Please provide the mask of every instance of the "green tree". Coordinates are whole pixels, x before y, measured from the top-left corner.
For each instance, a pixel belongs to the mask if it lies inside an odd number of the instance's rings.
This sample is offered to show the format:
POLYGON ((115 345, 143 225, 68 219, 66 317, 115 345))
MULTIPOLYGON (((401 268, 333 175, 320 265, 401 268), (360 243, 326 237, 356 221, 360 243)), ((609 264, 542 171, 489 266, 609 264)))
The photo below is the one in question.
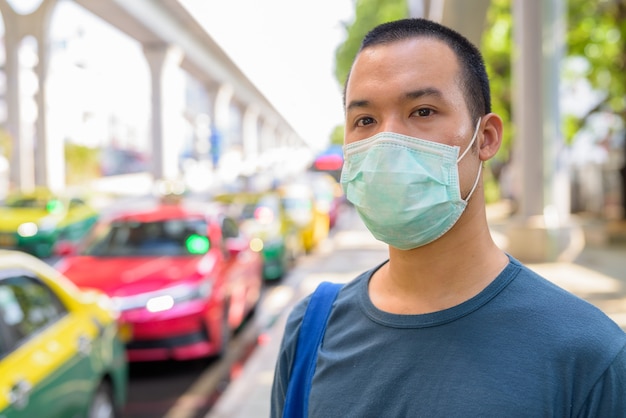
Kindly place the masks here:
MULTIPOLYGON (((595 106, 590 106, 586 114, 566 117, 564 127, 565 136, 571 140, 577 132, 586 126, 588 120, 598 112, 615 115, 623 124, 626 119, 626 35, 626 0, 568 0, 568 23, 567 42, 568 56, 577 58, 588 64, 583 75, 594 90, 602 93, 595 106)), ((626 220, 626 168, 623 161, 620 172, 621 178, 621 217, 626 220)), ((621 133, 622 160, 626 162, 626 145, 623 131, 621 133)), ((614 149, 615 145, 610 137, 603 139, 608 149, 614 149)), ((609 135, 614 137, 615 133, 609 131, 609 135)))
POLYGON ((337 125, 333 130, 331 134, 331 142, 330 140, 331 145, 342 145, 343 143, 344 134, 345 126, 343 125, 337 125))
MULTIPOLYGON (((601 99, 583 115, 563 114, 562 127, 566 142, 571 145, 576 133, 585 125, 589 116, 598 111, 606 111, 616 114, 626 121, 626 78, 623 74, 626 66, 626 0, 567 0, 566 59, 577 57, 588 63, 586 73, 582 74, 594 90, 602 92, 601 99)), ((486 27, 481 48, 484 55, 492 89, 493 110, 502 116, 505 122, 505 130, 501 150, 490 165, 495 176, 499 177, 499 170, 509 159, 515 133, 511 118, 511 58, 513 25, 511 10, 511 0, 492 0, 488 13, 486 27)), ((565 70, 562 75, 562 80, 569 80, 572 76, 565 70)))
POLYGON ((9 160, 11 160, 12 154, 13 142, 12 136, 4 129, 0 127, 0 155, 4 156, 9 160))
POLYGON ((626 69, 626 0, 568 0, 568 27, 567 40, 568 56, 577 56, 582 57, 590 63, 586 77, 594 88, 606 93, 603 100, 577 121, 568 132, 570 135, 584 124, 586 118, 592 113, 599 110, 607 110, 616 114, 626 121, 626 78, 624 74, 626 69))
POLYGON ((489 77, 492 97, 492 111, 500 115, 504 123, 502 145, 497 155, 487 163, 485 173, 485 194, 487 202, 495 202, 501 198, 500 185, 500 177, 502 170, 510 161, 514 132, 511 109, 512 108, 511 57, 513 26, 511 10, 511 0, 492 0, 487 12, 485 28, 480 48, 484 58, 487 72, 489 77))
MULTIPOLYGON (((355 0, 355 18, 353 22, 344 24, 346 35, 346 39, 342 44, 338 46, 335 52, 335 76, 339 85, 343 87, 346 81, 353 61, 360 47, 360 42, 369 30, 381 23, 406 17, 409 15, 407 0, 355 0)), ((335 144, 339 145, 343 143, 344 125, 338 125, 333 131, 331 135, 331 144, 335 144)))
MULTIPOLYGON (((490 81, 492 97, 492 110, 503 118, 504 122, 503 144, 498 154, 491 164, 498 167, 509 161, 512 144, 513 132, 513 125, 511 119, 512 93, 511 84, 511 67, 512 29, 511 0, 491 0, 491 4, 486 17, 486 29, 483 35, 481 49, 490 81)), ((492 167, 497 172, 497 167, 492 167)))
POLYGON ((336 60, 335 71, 335 76, 340 86, 344 86, 348 76, 352 62, 358 51, 362 39, 368 31, 379 24, 398 19, 408 17, 409 13, 407 0, 356 0, 355 5, 355 17, 354 22, 345 25, 346 33, 346 39, 343 44, 339 45, 335 53, 336 60))
POLYGON ((82 184, 92 179, 100 177, 99 158, 99 152, 97 149, 73 143, 65 143, 65 150, 66 172, 66 184, 73 185, 82 184))

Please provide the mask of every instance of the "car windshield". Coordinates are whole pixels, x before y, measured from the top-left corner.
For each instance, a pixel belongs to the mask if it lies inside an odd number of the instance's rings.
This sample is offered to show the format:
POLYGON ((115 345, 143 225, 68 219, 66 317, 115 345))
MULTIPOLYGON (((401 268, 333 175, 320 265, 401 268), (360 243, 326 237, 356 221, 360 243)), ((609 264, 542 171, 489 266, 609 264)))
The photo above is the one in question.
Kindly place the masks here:
POLYGON ((40 209, 45 210, 52 213, 62 210, 62 204, 60 200, 54 199, 44 199, 33 197, 21 197, 19 198, 14 198, 7 201, 6 206, 12 208, 27 208, 40 209))
POLYGON ((131 220, 117 221, 96 229, 85 247, 84 254, 94 256, 176 256, 197 255, 206 253, 210 247, 210 242, 207 233, 208 228, 205 220, 200 218, 193 219, 173 219, 150 222, 140 222, 131 220))
POLYGON ((255 221, 264 224, 268 224, 277 221, 280 208, 280 200, 277 196, 269 195, 261 197, 258 201, 244 204, 242 208, 239 217, 241 221, 255 221))
POLYGON ((312 203, 311 199, 305 198, 297 198, 287 197, 282 200, 286 210, 290 211, 307 210, 312 210, 312 203))

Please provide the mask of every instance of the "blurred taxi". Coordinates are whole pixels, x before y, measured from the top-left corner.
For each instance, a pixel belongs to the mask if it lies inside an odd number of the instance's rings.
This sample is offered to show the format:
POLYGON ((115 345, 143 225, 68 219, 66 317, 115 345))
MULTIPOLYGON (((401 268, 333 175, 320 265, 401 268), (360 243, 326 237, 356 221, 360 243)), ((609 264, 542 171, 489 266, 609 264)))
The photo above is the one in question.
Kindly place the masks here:
POLYGON ((0 417, 114 417, 119 413, 127 398, 128 369, 123 344, 118 335, 117 315, 109 298, 98 292, 83 292, 49 265, 31 255, 16 251, 0 250, 0 417))
POLYGON ((304 249, 307 253, 313 251, 320 242, 328 236, 330 229, 330 217, 329 213, 326 209, 319 206, 317 202, 315 192, 311 184, 306 181, 296 180, 283 184, 278 188, 288 219, 296 226, 299 231, 302 244, 304 249))
POLYGON ((96 221, 98 217, 98 213, 81 199, 62 196, 53 193, 47 189, 40 188, 30 192, 10 194, 0 209, 0 248, 15 249, 21 250, 42 258, 50 257, 53 253, 55 244, 61 240, 76 241, 83 237, 96 221))
POLYGON ((305 179, 311 185, 315 199, 315 203, 319 211, 328 214, 329 228, 333 228, 337 221, 341 207, 344 201, 344 195, 340 183, 330 174, 323 172, 307 172, 305 179))
POLYGON ((262 260, 260 254, 250 249, 250 240, 240 232, 236 221, 224 215, 220 209, 193 208, 181 202, 170 204, 159 203, 153 206, 127 211, 100 221, 85 240, 75 249, 61 249, 65 254, 56 265, 66 276, 81 288, 96 288, 111 296, 121 312, 121 321, 131 329, 132 336, 126 347, 129 361, 181 360, 219 355, 226 350, 231 335, 253 311, 259 301, 262 289, 262 260))
POLYGON ((279 194, 275 192, 248 192, 228 193, 215 196, 215 200, 229 205, 230 211, 238 219, 241 229, 252 238, 251 245, 262 253, 263 259, 263 276, 266 281, 274 281, 283 277, 297 257, 303 252, 303 248, 298 231, 287 216, 279 194))

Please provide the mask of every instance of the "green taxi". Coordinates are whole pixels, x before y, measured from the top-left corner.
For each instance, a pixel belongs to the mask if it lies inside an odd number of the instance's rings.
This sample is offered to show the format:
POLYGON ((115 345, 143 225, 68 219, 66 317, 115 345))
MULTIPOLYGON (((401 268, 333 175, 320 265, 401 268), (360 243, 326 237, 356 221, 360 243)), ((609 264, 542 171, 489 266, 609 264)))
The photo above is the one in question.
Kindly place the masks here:
POLYGON ((118 324, 117 314, 107 296, 95 291, 83 292, 51 266, 31 255, 16 251, 0 250, 0 418, 32 417, 61 418, 69 417, 110 418, 119 416, 127 398, 128 366, 118 324))
POLYGON ((11 193, 0 207, 0 248, 15 249, 30 253, 40 258, 50 257, 53 253, 55 244, 61 240, 75 242, 84 236, 94 224, 98 217, 98 212, 80 198, 59 196, 46 189, 36 189, 32 192, 11 193))
POLYGON ((261 253, 263 257, 263 278, 267 281, 278 281, 286 274, 298 256, 304 253, 304 249, 298 228, 288 218, 280 196, 277 192, 267 191, 265 192, 244 192, 226 193, 215 196, 213 200, 229 205, 231 213, 239 222, 241 230, 251 238, 250 246, 256 251, 261 253))

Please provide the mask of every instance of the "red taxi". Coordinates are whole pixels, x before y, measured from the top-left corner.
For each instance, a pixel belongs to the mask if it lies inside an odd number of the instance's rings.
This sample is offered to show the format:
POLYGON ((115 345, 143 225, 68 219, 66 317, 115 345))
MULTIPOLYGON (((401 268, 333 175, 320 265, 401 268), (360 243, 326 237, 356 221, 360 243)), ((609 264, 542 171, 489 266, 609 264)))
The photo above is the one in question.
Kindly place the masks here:
POLYGON ((56 267, 81 288, 91 288, 103 291, 112 297, 121 313, 121 322, 130 328, 130 339, 126 347, 129 361, 180 360, 221 355, 227 347, 230 335, 253 311, 259 301, 262 289, 262 256, 250 248, 249 239, 241 235, 237 223, 219 211, 209 211, 186 207, 182 204, 160 204, 155 207, 127 212, 99 222, 88 237, 73 251, 61 258, 56 267))

